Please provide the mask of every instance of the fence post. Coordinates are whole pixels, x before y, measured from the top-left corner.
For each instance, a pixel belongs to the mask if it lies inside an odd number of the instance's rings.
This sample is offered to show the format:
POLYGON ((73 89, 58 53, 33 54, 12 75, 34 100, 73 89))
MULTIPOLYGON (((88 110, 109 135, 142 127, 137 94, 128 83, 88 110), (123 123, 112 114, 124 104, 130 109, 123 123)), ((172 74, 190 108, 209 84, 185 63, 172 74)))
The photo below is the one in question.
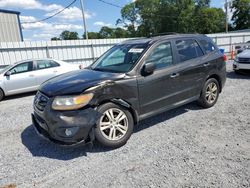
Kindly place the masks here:
POLYGON ((48 45, 46 45, 46 54, 47 58, 50 58, 49 49, 48 45))
POLYGON ((92 43, 91 44, 91 53, 93 61, 94 63, 95 60, 94 47, 92 43))
POLYGON ((215 40, 216 46, 217 44, 217 37, 216 35, 215 40))

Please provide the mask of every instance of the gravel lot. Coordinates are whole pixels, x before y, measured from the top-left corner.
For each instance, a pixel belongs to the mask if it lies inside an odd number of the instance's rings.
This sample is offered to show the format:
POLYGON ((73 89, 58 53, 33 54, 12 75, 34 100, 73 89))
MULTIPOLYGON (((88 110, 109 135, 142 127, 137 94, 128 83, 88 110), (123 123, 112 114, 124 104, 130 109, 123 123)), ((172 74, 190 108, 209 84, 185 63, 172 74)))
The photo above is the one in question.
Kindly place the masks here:
POLYGON ((133 135, 125 146, 115 150, 108 150, 96 145, 93 148, 89 146, 83 146, 75 148, 66 148, 55 145, 39 138, 32 127, 30 115, 32 111, 32 102, 34 94, 23 95, 9 98, 0 103, 0 187, 12 184, 18 187, 123 187, 243 187, 250 187, 250 75, 235 75, 231 68, 231 63, 228 63, 228 78, 224 90, 215 106, 209 109, 202 109, 193 103, 165 113, 141 122, 136 128, 133 135))

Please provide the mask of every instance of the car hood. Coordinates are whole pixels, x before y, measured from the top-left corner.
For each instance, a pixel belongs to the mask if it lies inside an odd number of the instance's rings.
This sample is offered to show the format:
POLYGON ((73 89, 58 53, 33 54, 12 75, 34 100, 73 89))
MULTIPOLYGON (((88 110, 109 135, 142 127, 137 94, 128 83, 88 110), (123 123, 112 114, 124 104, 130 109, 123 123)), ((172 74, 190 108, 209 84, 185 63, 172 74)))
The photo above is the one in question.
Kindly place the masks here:
POLYGON ((83 92, 85 90, 93 86, 95 86, 99 84, 104 81, 114 81, 123 78, 125 74, 117 73, 113 73, 97 71, 87 69, 83 69, 83 70, 74 71, 64 74, 60 75, 49 80, 45 82, 40 86, 39 90, 48 96, 51 97, 62 95, 70 95, 79 94, 83 92))
POLYGON ((240 58, 250 58, 250 49, 247 49, 243 51, 239 54, 238 55, 237 57, 240 58))

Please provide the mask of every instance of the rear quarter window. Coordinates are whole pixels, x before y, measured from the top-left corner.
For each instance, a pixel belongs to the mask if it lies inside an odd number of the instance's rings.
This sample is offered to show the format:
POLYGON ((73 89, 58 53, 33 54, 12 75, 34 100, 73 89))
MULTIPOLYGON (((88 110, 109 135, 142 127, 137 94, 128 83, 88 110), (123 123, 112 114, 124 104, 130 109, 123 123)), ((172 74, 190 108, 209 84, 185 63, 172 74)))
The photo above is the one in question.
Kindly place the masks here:
POLYGON ((215 45, 210 41, 204 39, 200 39, 202 40, 199 40, 199 42, 202 47, 205 51, 207 53, 209 53, 215 51, 216 49, 215 45))

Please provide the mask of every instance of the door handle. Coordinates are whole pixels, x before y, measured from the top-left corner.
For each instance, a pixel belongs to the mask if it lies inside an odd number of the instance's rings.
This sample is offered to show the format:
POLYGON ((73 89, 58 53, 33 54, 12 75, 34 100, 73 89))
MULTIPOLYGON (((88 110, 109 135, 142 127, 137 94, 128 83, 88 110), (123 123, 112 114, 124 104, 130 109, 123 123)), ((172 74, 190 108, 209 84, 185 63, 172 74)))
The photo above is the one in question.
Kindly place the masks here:
POLYGON ((30 74, 29 77, 34 77, 34 75, 32 74, 30 74))
POLYGON ((169 77, 174 78, 175 78, 179 76, 179 73, 174 73, 169 77))
POLYGON ((210 63, 204 63, 203 66, 206 67, 210 65, 210 63))
POLYGON ((56 70, 52 72, 56 73, 59 71, 56 70))

